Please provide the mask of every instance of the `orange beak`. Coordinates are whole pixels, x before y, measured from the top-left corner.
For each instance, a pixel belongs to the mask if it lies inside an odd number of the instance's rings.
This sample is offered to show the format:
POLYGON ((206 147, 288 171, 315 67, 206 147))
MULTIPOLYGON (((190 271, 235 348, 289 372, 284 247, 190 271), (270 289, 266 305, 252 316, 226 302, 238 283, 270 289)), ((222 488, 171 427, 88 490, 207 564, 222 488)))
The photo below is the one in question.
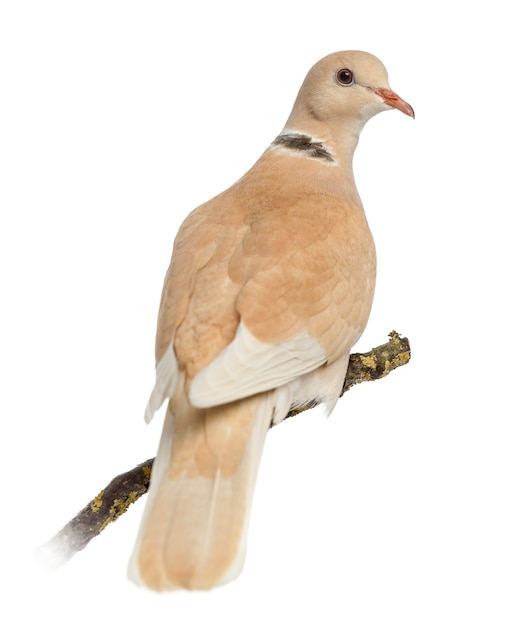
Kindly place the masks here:
POLYGON ((373 89, 373 91, 383 99, 386 104, 397 109, 410 117, 415 118, 415 114, 413 109, 410 104, 409 104, 401 98, 394 92, 391 90, 382 88, 384 89, 373 89))

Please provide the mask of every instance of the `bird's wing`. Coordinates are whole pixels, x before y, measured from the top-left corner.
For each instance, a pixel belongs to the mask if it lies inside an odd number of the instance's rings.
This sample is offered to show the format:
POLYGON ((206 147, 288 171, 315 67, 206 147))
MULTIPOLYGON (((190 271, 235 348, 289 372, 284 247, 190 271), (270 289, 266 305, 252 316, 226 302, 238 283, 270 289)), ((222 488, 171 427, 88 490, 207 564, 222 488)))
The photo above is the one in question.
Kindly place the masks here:
POLYGON ((348 353, 362 331, 368 317, 374 285, 374 247, 362 209, 335 197, 291 190, 290 176, 284 177, 286 193, 278 197, 278 185, 263 187, 263 200, 258 199, 252 185, 236 186, 195 210, 183 224, 175 243, 172 261, 166 277, 160 310, 157 339, 158 365, 173 346, 177 366, 185 375, 191 400, 195 406, 205 407, 227 402, 280 386, 348 353))

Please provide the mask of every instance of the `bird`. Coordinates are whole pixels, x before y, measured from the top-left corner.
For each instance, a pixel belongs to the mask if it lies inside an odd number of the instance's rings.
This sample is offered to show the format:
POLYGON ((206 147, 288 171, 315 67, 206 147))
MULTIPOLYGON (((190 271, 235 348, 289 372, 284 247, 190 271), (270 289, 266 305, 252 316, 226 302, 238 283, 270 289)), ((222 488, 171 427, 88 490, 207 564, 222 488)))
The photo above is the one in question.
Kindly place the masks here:
POLYGON ((375 246, 354 180, 352 161, 361 131, 367 121, 380 112, 395 109, 414 119, 414 109, 390 88, 386 67, 376 56, 362 51, 339 51, 322 58, 308 71, 284 128, 247 173, 226 190, 189 213, 177 233, 160 300, 155 348, 157 378, 146 409, 146 422, 167 402, 164 423, 142 520, 128 570, 131 581, 155 591, 208 590, 234 580, 243 569, 250 513, 257 473, 268 428, 284 420, 290 410, 313 403, 322 403, 326 415, 332 411, 341 393, 351 350, 366 326, 374 294, 376 271, 375 246))

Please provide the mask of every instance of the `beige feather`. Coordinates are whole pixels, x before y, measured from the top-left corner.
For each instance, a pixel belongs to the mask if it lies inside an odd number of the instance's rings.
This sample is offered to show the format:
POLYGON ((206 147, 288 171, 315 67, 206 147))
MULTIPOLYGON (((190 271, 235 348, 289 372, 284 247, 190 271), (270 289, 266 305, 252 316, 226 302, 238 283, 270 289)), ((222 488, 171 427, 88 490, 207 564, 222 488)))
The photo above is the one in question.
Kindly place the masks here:
POLYGON ((144 515, 141 532, 130 565, 130 574, 138 583, 159 591, 169 589, 208 589, 227 582, 237 576, 244 563, 250 507, 265 436, 273 417, 274 403, 274 392, 252 396, 248 399, 211 409, 195 409, 185 401, 178 400, 179 417, 175 418, 170 406, 167 413, 160 447, 154 466, 155 479, 144 515))

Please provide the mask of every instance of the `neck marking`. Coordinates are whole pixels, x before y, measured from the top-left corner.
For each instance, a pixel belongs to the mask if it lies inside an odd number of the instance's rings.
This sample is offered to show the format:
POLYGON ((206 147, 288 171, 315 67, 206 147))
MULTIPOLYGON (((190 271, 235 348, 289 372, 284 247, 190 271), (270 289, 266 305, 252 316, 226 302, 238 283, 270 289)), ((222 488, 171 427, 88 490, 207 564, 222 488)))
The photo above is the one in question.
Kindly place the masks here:
POLYGON ((312 137, 299 133, 285 133, 281 134, 270 144, 274 146, 279 146, 299 152, 304 152, 306 156, 313 158, 325 160, 329 162, 335 162, 335 160, 331 153, 324 144, 318 141, 313 141, 312 137))

